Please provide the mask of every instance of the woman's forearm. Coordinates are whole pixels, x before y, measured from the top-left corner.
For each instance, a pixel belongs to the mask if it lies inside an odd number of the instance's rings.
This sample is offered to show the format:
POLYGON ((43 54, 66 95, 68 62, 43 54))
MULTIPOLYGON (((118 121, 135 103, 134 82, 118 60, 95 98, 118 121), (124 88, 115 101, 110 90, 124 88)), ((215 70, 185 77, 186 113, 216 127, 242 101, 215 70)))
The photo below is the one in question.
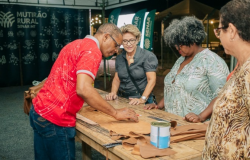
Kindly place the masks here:
POLYGON ((112 83, 111 93, 117 93, 118 90, 120 85, 120 82, 117 72, 116 72, 113 80, 112 83))
POLYGON ((152 91, 156 83, 156 73, 154 72, 148 72, 146 73, 147 77, 147 84, 145 89, 143 93, 143 97, 144 96, 148 98, 152 91))
POLYGON ((198 115, 200 118, 202 122, 206 120, 211 117, 213 111, 213 107, 215 102, 217 99, 217 97, 213 99, 210 103, 205 110, 198 115))

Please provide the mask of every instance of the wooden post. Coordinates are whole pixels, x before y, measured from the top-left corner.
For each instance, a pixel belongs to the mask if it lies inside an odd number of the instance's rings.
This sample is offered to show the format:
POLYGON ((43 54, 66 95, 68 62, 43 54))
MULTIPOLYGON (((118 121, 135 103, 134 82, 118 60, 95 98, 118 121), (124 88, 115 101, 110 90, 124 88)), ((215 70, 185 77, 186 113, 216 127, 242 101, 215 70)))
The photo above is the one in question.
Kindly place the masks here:
POLYGON ((91 160, 91 148, 88 144, 83 141, 82 142, 82 159, 85 160, 91 160))

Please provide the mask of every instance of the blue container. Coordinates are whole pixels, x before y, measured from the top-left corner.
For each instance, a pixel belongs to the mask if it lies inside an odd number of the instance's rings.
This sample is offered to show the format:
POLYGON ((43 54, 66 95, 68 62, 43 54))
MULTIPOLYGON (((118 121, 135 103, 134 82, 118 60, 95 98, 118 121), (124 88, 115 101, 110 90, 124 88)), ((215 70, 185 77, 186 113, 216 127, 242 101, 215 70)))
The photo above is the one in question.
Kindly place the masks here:
POLYGON ((171 124, 168 122, 160 121, 156 121, 158 122, 151 122, 151 126, 150 141, 151 144, 160 149, 164 149, 169 147, 170 141, 170 128, 171 124))

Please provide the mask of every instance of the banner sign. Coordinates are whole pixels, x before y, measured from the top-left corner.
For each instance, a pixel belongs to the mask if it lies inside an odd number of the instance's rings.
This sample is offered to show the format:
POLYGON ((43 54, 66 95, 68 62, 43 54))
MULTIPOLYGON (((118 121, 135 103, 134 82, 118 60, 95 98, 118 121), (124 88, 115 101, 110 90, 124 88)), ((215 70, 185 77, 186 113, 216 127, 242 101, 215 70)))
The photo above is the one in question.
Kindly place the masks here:
POLYGON ((153 36, 154 26, 154 22, 155 14, 156 10, 151 10, 153 11, 150 11, 146 18, 145 23, 144 39, 144 49, 146 49, 150 51, 152 50, 153 36))
POLYGON ((108 20, 109 23, 113 23, 113 24, 117 25, 118 21, 119 13, 120 15, 121 8, 116 8, 118 9, 114 9, 110 14, 108 20))
POLYGON ((137 26, 137 27, 140 31, 141 32, 142 32, 143 24, 146 11, 146 9, 143 9, 139 11, 135 13, 135 14, 132 20, 132 24, 136 26, 137 26))
MULTIPOLYGON (((146 9, 141 9, 143 10, 138 10, 140 11, 136 12, 132 20, 132 24, 136 26, 137 26, 137 27, 142 34, 142 32, 144 19, 146 11, 146 9)), ((138 44, 139 47, 140 45, 141 40, 138 44)))
POLYGON ((22 81, 24 85, 31 85, 33 80, 41 81, 49 75, 51 68, 63 46, 76 39, 83 38, 90 33, 89 28, 89 10, 60 8, 47 7, 29 6, 5 4, 0 4, 0 78, 0 87, 7 86, 20 85, 22 81))

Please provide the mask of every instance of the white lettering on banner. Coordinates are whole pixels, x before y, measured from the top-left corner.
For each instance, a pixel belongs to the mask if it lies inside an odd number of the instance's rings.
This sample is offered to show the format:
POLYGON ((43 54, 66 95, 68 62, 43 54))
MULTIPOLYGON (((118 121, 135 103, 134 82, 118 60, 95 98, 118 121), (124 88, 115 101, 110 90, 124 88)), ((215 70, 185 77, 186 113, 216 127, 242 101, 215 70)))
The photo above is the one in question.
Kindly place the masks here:
MULTIPOLYGON (((20 28, 35 28, 35 26, 33 26, 38 24, 37 19, 38 18, 47 18, 47 13, 45 12, 38 11, 38 13, 36 12, 16 12, 17 20, 17 27, 20 28)), ((5 13, 1 11, 0 14, 0 25, 5 28, 9 28, 12 27, 13 23, 15 22, 15 18, 14 14, 13 14, 9 11, 6 13, 5 13)))
POLYGON ((41 11, 38 11, 38 13, 34 12, 17 12, 17 17, 22 17, 22 18, 26 17, 31 18, 47 18, 47 13, 43 12, 42 14, 41 11))
POLYGON ((38 23, 37 20, 37 18, 47 18, 47 13, 43 12, 41 14, 41 11, 38 11, 38 13, 36 12, 18 12, 16 13, 17 19, 17 28, 35 28, 38 23))
POLYGON ((111 15, 110 20, 109 22, 114 24, 114 20, 115 20, 113 15, 111 15))
POLYGON ((151 18, 149 17, 147 17, 146 26, 145 36, 148 37, 150 37, 150 30, 151 18))
POLYGON ((138 25, 139 17, 137 16, 133 19, 135 20, 134 23, 137 27, 138 25))

